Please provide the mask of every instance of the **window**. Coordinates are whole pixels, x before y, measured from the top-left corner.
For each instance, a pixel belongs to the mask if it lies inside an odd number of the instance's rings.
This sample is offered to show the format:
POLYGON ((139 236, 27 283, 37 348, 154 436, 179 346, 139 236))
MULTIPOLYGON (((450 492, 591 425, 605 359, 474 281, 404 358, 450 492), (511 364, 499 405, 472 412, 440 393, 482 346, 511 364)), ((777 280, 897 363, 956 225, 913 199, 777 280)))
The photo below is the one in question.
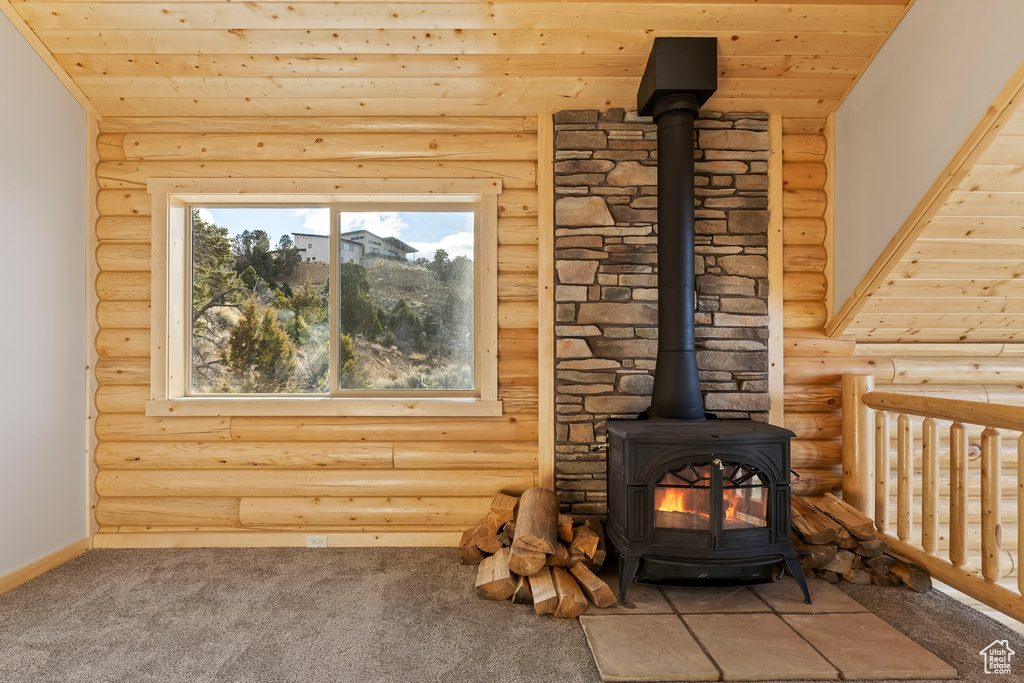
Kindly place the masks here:
POLYGON ((496 221, 500 180, 301 180, 283 180, 224 179, 198 180, 152 179, 154 252, 166 256, 153 262, 153 386, 148 415, 501 415, 501 403, 497 400, 496 221), (346 254, 362 238, 375 245, 372 257, 346 254), (301 235, 315 253, 304 260, 294 241, 301 235))

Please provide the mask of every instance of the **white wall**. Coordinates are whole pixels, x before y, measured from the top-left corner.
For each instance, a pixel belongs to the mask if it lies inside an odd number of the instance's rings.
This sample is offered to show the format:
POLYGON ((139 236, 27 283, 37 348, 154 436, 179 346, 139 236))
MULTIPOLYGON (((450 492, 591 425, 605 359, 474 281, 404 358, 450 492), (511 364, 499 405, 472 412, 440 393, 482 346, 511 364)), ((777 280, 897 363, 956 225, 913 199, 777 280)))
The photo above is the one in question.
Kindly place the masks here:
POLYGON ((0 357, 3 363, 0 386, 0 577, 87 536, 85 391, 86 339, 86 114, 4 15, 0 14, 0 235, 6 248, 0 273, 0 357))
POLYGON ((1020 0, 917 0, 835 115, 835 166, 835 301, 839 310, 949 162, 1024 59, 1024 3, 1020 0))

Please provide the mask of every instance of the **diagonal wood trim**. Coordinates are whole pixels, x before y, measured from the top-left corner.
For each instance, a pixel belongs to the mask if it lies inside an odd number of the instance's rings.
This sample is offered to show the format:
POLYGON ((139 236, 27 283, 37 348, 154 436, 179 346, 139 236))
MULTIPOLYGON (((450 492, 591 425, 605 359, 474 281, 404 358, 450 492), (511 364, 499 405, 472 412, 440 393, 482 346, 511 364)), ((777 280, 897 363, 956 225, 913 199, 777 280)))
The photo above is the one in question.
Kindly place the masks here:
POLYGON ((936 215, 1024 101, 1024 63, 1014 74, 960 148, 919 203, 882 254, 858 285, 851 296, 835 316, 825 325, 827 336, 834 337, 845 333, 871 296, 891 273, 931 220, 936 215))
POLYGON ((87 113, 99 120, 102 116, 90 100, 35 33, 16 10, 10 0, 0 0, 0 9, 29 44, 87 113))
POLYGON ((86 552, 90 547, 90 538, 84 538, 31 563, 0 577, 0 594, 7 592, 86 552))

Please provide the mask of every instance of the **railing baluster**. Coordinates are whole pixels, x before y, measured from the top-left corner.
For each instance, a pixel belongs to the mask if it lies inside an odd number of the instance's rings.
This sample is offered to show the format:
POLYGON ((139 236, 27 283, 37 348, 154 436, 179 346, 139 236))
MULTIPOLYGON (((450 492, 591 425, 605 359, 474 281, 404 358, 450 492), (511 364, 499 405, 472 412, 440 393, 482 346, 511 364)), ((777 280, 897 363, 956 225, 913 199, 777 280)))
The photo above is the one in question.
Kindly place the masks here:
POLYGON ((862 399, 865 394, 873 390, 874 378, 870 375, 851 375, 847 374, 842 376, 842 400, 847 416, 843 421, 842 444, 842 480, 843 500, 869 517, 874 511, 874 469, 875 459, 871 452, 873 445, 873 417, 875 411, 865 405, 862 399))
POLYGON ((937 423, 931 418, 925 418, 922 428, 922 547, 928 554, 933 555, 937 549, 938 531, 938 450, 939 444, 937 423))
POLYGON ((999 430, 987 426, 982 434, 981 479, 982 515, 982 575, 987 581, 994 582, 1000 578, 1000 563, 1001 541, 1000 512, 1001 504, 1000 477, 1001 471, 1000 460, 1001 438, 999 430))
POLYGON ((967 463, 968 431, 962 422, 956 421, 950 428, 950 540, 949 555, 951 563, 958 568, 963 568, 967 561, 967 463))
POLYGON ((913 437, 912 426, 908 414, 900 413, 897 422, 897 463, 898 473, 897 496, 897 537, 904 542, 909 542, 912 524, 913 482, 913 437))
POLYGON ((888 524, 890 453, 890 422, 889 413, 882 411, 876 412, 875 469, 875 527, 882 532, 886 532, 888 524))

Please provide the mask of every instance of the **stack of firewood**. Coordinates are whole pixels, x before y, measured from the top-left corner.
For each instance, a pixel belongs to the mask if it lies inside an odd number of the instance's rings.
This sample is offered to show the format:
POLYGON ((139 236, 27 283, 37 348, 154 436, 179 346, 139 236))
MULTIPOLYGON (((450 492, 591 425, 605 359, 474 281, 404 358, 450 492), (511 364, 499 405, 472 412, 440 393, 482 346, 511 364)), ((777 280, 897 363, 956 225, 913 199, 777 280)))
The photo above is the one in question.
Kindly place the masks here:
POLYGON ((843 580, 862 585, 872 584, 891 587, 905 585, 919 592, 928 592, 931 588, 931 577, 926 569, 893 553, 885 543, 878 539, 872 520, 834 495, 828 493, 819 498, 792 496, 792 517, 793 541, 805 573, 813 573, 833 583, 843 580))
POLYGON ((602 525, 595 519, 575 526, 572 518, 558 513, 558 500, 553 492, 540 487, 527 490, 519 498, 498 493, 491 503, 490 512, 476 526, 464 532, 459 548, 462 564, 479 564, 475 589, 482 598, 494 600, 512 599, 514 603, 532 604, 537 614, 551 614, 556 617, 572 618, 580 615, 591 601, 599 607, 608 607, 617 601, 610 587, 596 575, 606 555, 602 525))

